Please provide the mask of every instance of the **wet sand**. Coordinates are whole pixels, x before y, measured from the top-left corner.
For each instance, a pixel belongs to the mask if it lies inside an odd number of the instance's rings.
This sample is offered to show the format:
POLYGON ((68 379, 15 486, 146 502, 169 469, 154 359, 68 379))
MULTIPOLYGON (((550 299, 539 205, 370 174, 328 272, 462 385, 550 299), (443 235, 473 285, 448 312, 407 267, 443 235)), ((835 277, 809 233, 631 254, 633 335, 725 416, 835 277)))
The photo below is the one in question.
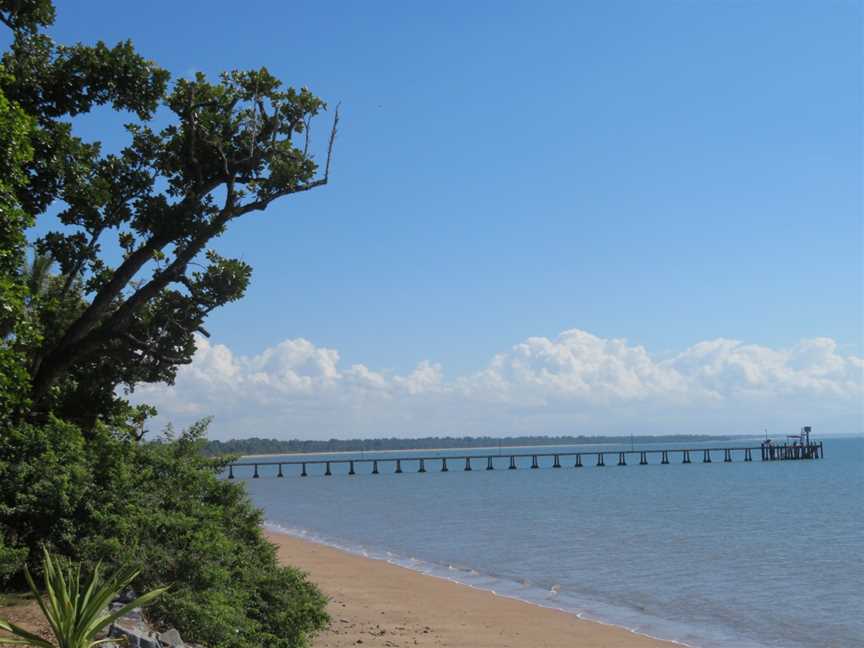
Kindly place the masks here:
POLYGON ((574 615, 502 597, 464 585, 423 574, 382 561, 366 558, 284 534, 266 531, 266 536, 277 546, 280 561, 295 566, 308 573, 330 599, 328 610, 332 618, 331 628, 318 636, 313 643, 314 648, 338 648, 362 646, 395 648, 399 647, 558 648, 568 646, 584 648, 668 648, 677 645, 635 634, 621 628, 579 619, 574 615))

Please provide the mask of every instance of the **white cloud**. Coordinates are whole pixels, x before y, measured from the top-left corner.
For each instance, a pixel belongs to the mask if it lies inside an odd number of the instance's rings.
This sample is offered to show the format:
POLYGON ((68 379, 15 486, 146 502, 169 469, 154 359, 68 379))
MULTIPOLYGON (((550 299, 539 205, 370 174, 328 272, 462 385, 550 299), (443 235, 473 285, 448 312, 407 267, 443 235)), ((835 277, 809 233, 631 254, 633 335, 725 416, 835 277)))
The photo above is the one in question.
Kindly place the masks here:
POLYGON ((862 402, 864 398, 864 359, 839 353, 835 341, 825 338, 803 340, 790 349, 774 349, 727 339, 706 340, 670 357, 656 358, 643 347, 573 329, 554 338, 532 337, 493 357, 484 369, 446 381, 442 366, 425 360, 406 376, 371 369, 361 364, 342 367, 339 352, 302 339, 287 340, 254 356, 236 356, 228 347, 200 338, 193 363, 180 369, 175 386, 145 385, 137 390, 135 399, 158 406, 163 424, 169 420, 180 426, 208 413, 216 416, 211 435, 218 438, 253 436, 307 438, 377 436, 553 434, 700 432, 757 432, 764 425, 795 427, 802 424, 819 424, 837 432, 862 432, 862 402))

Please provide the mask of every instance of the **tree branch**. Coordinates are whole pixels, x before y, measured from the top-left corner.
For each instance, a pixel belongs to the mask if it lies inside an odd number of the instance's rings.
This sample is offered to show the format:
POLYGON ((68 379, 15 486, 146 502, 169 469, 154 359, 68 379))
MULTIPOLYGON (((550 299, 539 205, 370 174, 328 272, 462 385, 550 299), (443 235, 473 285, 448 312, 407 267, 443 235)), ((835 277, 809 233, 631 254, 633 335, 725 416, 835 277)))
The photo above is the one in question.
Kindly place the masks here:
POLYGON ((324 177, 312 182, 273 193, 264 198, 245 205, 239 208, 232 217, 233 218, 244 215, 253 211, 265 210, 269 204, 278 198, 293 194, 307 191, 327 184, 328 180, 324 177))
MULTIPOLYGON (((66 278, 60 293, 61 298, 65 297, 75 279, 79 274, 81 272, 85 262, 85 256, 82 255, 77 261, 75 265, 66 278)), ((87 247, 87 255, 92 254, 104 228, 100 227, 95 230, 91 235, 91 239, 87 247)))
POLYGON ((293 194, 304 192, 327 184, 329 180, 329 175, 335 140, 337 135, 340 116, 341 103, 336 106, 332 128, 330 133, 324 176, 314 181, 301 185, 285 189, 271 194, 259 200, 247 204, 239 208, 231 218, 244 215, 253 211, 264 210, 273 201, 281 197, 293 194))
POLYGON ((70 327, 59 343, 58 348, 66 347, 79 341, 97 325, 100 318, 137 272, 152 258, 153 252, 162 248, 169 240, 154 236, 143 245, 128 256, 124 262, 118 267, 110 281, 103 286, 96 295, 90 305, 70 327))
POLYGON ((341 102, 337 104, 335 111, 333 123, 328 144, 328 151, 326 161, 324 177, 325 184, 329 176, 332 154, 338 126, 339 118, 339 113, 341 105, 341 102))
POLYGON ((179 358, 174 356, 170 356, 163 353, 154 348, 151 344, 139 339, 130 333, 126 332, 123 332, 113 336, 119 338, 124 339, 147 353, 153 357, 173 364, 181 364, 185 362, 184 358, 179 358))
POLYGON ((307 116, 303 119, 305 134, 303 156, 308 158, 308 153, 311 137, 311 119, 307 116))

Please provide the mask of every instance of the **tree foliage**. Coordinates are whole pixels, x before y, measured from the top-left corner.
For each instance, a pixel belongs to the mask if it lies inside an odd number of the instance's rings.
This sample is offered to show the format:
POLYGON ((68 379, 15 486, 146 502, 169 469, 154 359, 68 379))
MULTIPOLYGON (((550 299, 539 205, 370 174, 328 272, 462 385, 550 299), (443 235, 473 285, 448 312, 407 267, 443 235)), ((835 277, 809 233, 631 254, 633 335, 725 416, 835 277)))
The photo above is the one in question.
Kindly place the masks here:
POLYGON ((0 540, 6 538, 5 550, 17 561, 17 578, 25 557, 39 555, 41 545, 82 564, 90 572, 101 562, 113 569, 127 565, 140 572, 133 585, 140 591, 172 586, 148 611, 155 622, 176 627, 188 638, 218 648, 294 648, 307 645, 309 637, 326 623, 325 599, 313 584, 294 568, 278 566, 274 549, 260 532, 261 514, 250 502, 243 486, 218 478, 225 461, 204 458, 202 451, 207 420, 172 438, 169 434, 153 442, 139 443, 100 424, 85 437, 77 426, 54 419, 47 425, 28 425, 0 439, 0 540))
POLYGON ((21 271, 24 260, 25 244, 24 230, 33 223, 33 217, 21 208, 17 199, 17 193, 25 183, 24 164, 32 158, 31 137, 35 122, 16 103, 9 101, 0 89, 0 427, 9 424, 15 414, 27 405, 29 394, 29 378, 25 348, 34 345, 38 340, 26 317, 25 302, 27 286, 21 271))
POLYGON ((58 201, 63 206, 58 216, 64 227, 37 240, 38 250, 56 260, 62 281, 55 297, 62 302, 79 283, 86 298, 72 317, 57 322, 30 351, 32 416, 43 416, 74 401, 78 422, 86 427, 112 416, 107 404, 111 401, 122 410, 126 404, 111 398, 119 384, 131 389, 140 382, 173 381, 178 364, 189 362, 194 351, 194 332, 200 331, 209 312, 243 296, 252 269, 242 260, 225 258, 209 246, 232 222, 268 207, 275 200, 327 184, 336 122, 330 133, 324 169, 320 169, 310 150, 310 122, 327 106, 307 89, 286 88, 265 69, 229 72, 210 82, 202 73, 169 86, 169 74, 137 53, 131 43, 62 46, 39 31, 39 22, 51 16, 43 2, 20 1, 0 4, 3 22, 13 27, 14 42, 1 60, 7 75, 0 77, 0 92, 34 118, 33 157, 22 165, 27 181, 11 187, 24 211, 37 217, 58 201), (105 105, 138 117, 126 126, 130 143, 118 153, 103 154, 99 142, 85 142, 73 133, 71 118, 105 105), (106 262, 101 246, 109 241, 123 249, 123 260, 113 265, 106 262), (155 128, 153 116, 160 106, 174 117, 168 127, 155 128))
POLYGON ((260 536, 261 513, 250 505, 244 488, 216 477, 225 461, 205 459, 200 453, 207 420, 182 433, 177 439, 165 438, 162 443, 118 444, 109 437, 102 437, 100 456, 94 466, 96 482, 108 485, 90 500, 92 526, 87 537, 91 539, 78 547, 82 560, 106 560, 118 554, 118 547, 126 547, 147 586, 173 582, 172 588, 154 606, 153 613, 158 620, 173 625, 210 646, 243 647, 257 645, 278 648, 303 645, 304 638, 325 623, 324 598, 298 571, 289 568, 275 569, 275 548, 260 536))

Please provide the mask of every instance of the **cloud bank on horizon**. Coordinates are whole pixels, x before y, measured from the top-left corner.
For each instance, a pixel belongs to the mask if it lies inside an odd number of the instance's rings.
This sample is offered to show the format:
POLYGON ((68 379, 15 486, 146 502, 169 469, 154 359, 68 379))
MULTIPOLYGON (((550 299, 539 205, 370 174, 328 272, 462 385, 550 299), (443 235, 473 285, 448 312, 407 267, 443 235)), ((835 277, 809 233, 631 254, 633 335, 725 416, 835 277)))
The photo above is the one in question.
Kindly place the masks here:
POLYGON ((819 432, 861 433, 864 429, 864 358, 841 354, 832 338, 804 339, 791 348, 775 349, 723 338, 701 342, 679 353, 659 357, 623 339, 606 339, 572 328, 551 339, 533 336, 492 357, 486 367, 472 374, 447 379, 442 366, 425 360, 406 376, 361 365, 341 366, 339 352, 300 338, 286 340, 253 356, 237 356, 226 346, 199 337, 193 363, 180 368, 175 385, 141 385, 132 400, 156 405, 160 413, 153 429, 170 421, 177 428, 205 416, 214 416, 210 437, 223 439, 254 436, 311 439, 327 438, 512 435, 716 433, 759 433, 766 427, 776 435, 796 432, 801 425, 814 425, 819 432))

